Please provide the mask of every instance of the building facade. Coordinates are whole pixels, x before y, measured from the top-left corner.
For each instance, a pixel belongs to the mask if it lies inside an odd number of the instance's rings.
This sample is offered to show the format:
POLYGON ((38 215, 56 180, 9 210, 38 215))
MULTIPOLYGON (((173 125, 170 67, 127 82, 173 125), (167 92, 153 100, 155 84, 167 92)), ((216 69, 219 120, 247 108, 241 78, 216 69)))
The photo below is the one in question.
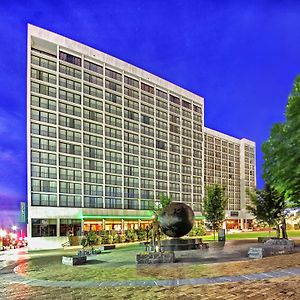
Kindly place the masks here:
MULTIPOLYGON (((205 182, 218 182, 218 173, 205 172, 206 164, 213 169, 220 166, 217 160, 218 151, 209 157, 214 157, 213 168, 205 155, 209 146, 219 141, 215 137, 212 144, 209 140, 213 131, 204 128, 203 119, 203 98, 136 67, 84 45, 43 29, 29 25, 28 32, 27 96, 28 118, 27 134, 28 166, 28 227, 29 245, 31 249, 52 248, 60 247, 67 239, 67 234, 78 235, 83 231, 138 228, 148 226, 152 217, 151 208, 153 201, 158 202, 160 193, 170 195, 174 201, 182 201, 191 206, 195 212, 196 219, 201 218, 201 213, 205 182)), ((227 211, 243 211, 245 203, 245 185, 255 186, 255 159, 252 155, 255 151, 255 144, 244 140, 238 140, 240 159, 246 161, 239 166, 241 176, 228 181, 228 190, 234 193, 227 211), (253 177, 246 179, 246 174, 253 172, 253 177), (234 195, 240 192, 240 198, 234 195)), ((232 167, 228 162, 228 173, 232 167)), ((221 134, 224 138, 235 139, 221 134)))

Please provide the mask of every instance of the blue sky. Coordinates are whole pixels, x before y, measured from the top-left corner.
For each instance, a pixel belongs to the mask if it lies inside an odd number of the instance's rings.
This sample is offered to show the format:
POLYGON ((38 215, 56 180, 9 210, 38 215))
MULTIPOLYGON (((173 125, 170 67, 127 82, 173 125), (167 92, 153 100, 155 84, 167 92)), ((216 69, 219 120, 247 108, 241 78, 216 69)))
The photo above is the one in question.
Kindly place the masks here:
POLYGON ((294 1, 174 1, 129 1, 22 1, 0 1, 0 85, 1 89, 0 112, 0 210, 17 210, 19 201, 26 200, 26 45, 27 23, 31 23, 78 41, 100 50, 137 66, 204 97, 205 101, 205 125, 209 127, 239 138, 244 137, 257 142, 257 179, 258 187, 262 187, 261 170, 262 158, 261 145, 268 137, 272 123, 284 120, 284 111, 294 78, 300 73, 300 1, 294 1))

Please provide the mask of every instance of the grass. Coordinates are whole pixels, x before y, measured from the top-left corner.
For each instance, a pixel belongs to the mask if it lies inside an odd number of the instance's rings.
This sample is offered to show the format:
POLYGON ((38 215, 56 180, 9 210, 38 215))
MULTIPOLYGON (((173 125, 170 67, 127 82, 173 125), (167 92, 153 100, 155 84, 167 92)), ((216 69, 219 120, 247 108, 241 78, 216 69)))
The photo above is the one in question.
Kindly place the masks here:
MULTIPOLYGON (((226 239, 229 240, 247 239, 252 238, 263 237, 267 237, 271 236, 272 237, 276 237, 276 230, 275 232, 274 230, 269 233, 269 231, 260 231, 248 232, 234 233, 226 234, 226 239)), ((300 239, 300 230, 289 230, 291 231, 287 231, 288 235, 288 237, 292 238, 299 237, 300 239)), ((212 235, 208 235, 206 236, 202 236, 202 239, 208 241, 213 240, 213 236, 212 235)), ((217 240, 217 236, 216 234, 216 238, 217 240)))
MULTIPOLYGON (((150 266, 136 266, 135 259, 137 253, 144 251, 144 247, 138 244, 119 245, 116 249, 104 252, 89 261, 87 265, 77 266, 68 266, 62 265, 61 260, 62 255, 75 255, 77 251, 55 251, 39 253, 32 253, 30 260, 20 265, 17 270, 18 274, 34 278, 48 280, 56 280, 97 281, 111 281, 134 280, 167 279, 193 278, 244 274, 258 272, 263 272, 280 268, 286 268, 300 266, 300 253, 281 256, 264 258, 263 260, 231 262, 212 264, 203 264, 198 263, 158 265, 150 266)), ((227 235, 227 239, 234 239, 257 238, 257 236, 268 236, 268 232, 247 232, 227 235)), ((288 232, 290 236, 300 237, 300 230, 292 232, 288 232)))

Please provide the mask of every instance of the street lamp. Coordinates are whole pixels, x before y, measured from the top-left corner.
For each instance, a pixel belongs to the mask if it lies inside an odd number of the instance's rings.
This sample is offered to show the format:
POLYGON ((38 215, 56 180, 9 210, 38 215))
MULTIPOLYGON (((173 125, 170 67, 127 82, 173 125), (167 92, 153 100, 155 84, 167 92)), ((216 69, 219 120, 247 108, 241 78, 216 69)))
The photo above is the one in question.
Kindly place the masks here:
POLYGON ((17 226, 15 225, 14 225, 11 227, 13 231, 16 231, 17 230, 17 226))

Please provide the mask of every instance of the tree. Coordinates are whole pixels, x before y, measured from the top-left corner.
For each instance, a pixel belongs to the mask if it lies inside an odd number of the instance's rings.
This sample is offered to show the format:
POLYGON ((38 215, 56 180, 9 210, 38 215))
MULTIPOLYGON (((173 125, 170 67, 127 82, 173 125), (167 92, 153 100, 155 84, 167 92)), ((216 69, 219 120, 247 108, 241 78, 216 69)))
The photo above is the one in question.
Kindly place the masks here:
POLYGON ((277 237, 280 238, 280 225, 282 225, 282 234, 283 238, 287 238, 285 226, 285 216, 286 202, 283 194, 280 194, 277 190, 266 184, 263 190, 247 191, 250 197, 251 205, 248 205, 247 208, 256 218, 258 222, 267 223, 271 227, 275 226, 277 233, 277 237))
POLYGON ((262 148, 264 155, 263 171, 263 176, 266 182, 267 182, 280 193, 284 195, 285 199, 294 206, 300 206, 300 142, 300 75, 295 80, 291 95, 289 97, 286 109, 286 121, 282 123, 277 123, 272 127, 269 139, 264 143, 262 148))
POLYGON ((227 204, 228 200, 225 196, 225 189, 218 185, 219 184, 213 184, 215 185, 208 186, 206 190, 206 196, 204 199, 204 215, 206 219, 206 220, 211 226, 214 232, 214 241, 215 239, 215 231, 220 228, 225 218, 225 211, 227 204))
POLYGON ((152 204, 150 209, 152 210, 154 214, 158 215, 162 212, 164 208, 172 202, 172 198, 171 197, 166 195, 162 193, 160 193, 159 200, 159 202, 156 202, 153 200, 152 204))

